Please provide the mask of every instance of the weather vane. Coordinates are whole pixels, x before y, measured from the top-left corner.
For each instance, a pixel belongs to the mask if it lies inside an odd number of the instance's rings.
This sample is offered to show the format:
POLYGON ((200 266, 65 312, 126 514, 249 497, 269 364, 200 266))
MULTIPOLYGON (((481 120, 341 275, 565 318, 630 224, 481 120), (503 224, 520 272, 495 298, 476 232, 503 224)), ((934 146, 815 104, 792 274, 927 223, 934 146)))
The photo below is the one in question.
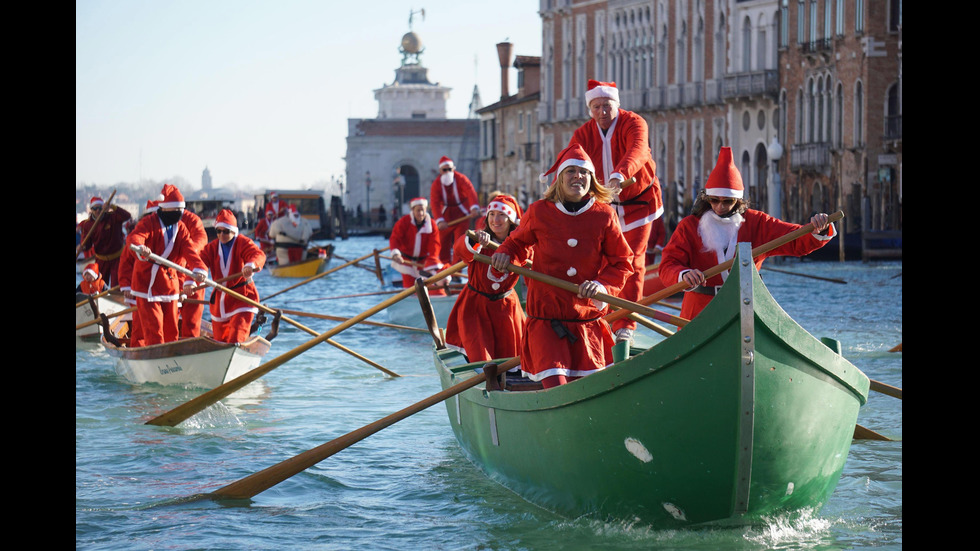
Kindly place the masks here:
POLYGON ((422 9, 415 11, 417 10, 410 10, 409 21, 409 30, 412 31, 412 29, 413 17, 417 14, 421 14, 423 21, 425 16, 425 11, 423 7, 422 9))

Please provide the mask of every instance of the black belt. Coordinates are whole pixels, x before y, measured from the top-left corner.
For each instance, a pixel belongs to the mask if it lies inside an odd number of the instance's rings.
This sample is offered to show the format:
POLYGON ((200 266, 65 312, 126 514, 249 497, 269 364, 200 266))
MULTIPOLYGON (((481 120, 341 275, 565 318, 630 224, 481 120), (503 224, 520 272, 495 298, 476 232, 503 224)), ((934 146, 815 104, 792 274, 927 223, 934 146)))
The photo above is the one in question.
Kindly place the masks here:
POLYGON ((308 246, 302 243, 280 242, 276 242, 275 245, 278 248, 305 248, 308 246))
POLYGON ((639 199, 653 188, 649 186, 635 197, 631 199, 624 201, 612 201, 611 204, 616 205, 624 205, 645 204, 649 203, 649 200, 645 200, 639 199))
POLYGON ((402 257, 414 261, 422 261, 427 257, 423 256, 415 256, 407 255, 403 254, 402 257))
POLYGON ((694 288, 687 291, 688 292, 693 292, 707 295, 712 296, 716 295, 717 291, 716 287, 712 286, 712 287, 699 286, 694 288))
POLYGON ((551 328, 552 328, 560 339, 566 338, 574 344, 579 338, 575 336, 564 326, 564 323, 585 323, 595 321, 602 318, 599 316, 588 319, 566 319, 544 318, 532 316, 527 316, 533 319, 544 320, 550 321, 551 328))
POLYGON ((467 283, 467 287, 471 290, 489 299, 489 300, 494 301, 502 299, 509 295, 514 289, 510 289, 502 293, 494 294, 487 293, 480 291, 475 288, 469 283, 467 283))

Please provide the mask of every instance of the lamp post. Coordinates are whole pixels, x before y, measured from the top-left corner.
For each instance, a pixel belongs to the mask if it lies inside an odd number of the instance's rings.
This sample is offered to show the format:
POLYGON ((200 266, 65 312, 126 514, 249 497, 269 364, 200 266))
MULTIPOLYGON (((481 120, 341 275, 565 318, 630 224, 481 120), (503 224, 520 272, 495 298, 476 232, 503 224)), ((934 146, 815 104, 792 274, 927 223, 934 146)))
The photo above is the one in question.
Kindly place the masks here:
POLYGON ((777 138, 773 136, 772 140, 767 149, 767 153, 772 162, 772 176, 769 180, 768 184, 769 188, 769 203, 768 207, 770 215, 776 218, 781 218, 781 184, 779 175, 778 162, 782 156, 783 152, 783 148, 779 143, 777 138))
POLYGON ((370 194, 371 180, 370 171, 366 171, 365 179, 366 197, 366 210, 368 218, 368 225, 371 226, 371 219, 372 211, 370 205, 370 194))

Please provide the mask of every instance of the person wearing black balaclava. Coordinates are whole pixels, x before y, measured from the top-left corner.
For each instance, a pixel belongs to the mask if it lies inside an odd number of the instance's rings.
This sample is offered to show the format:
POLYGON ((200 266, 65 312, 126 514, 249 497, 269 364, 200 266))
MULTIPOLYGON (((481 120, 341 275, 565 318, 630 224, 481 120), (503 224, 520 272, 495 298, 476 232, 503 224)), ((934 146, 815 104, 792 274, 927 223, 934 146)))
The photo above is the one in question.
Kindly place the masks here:
POLYGON ((178 304, 181 294, 182 278, 175 269, 155 263, 148 257, 151 253, 194 272, 193 280, 200 284, 206 279, 207 269, 192 239, 190 230, 182 219, 185 204, 183 196, 175 186, 168 184, 163 187, 163 199, 159 203, 157 212, 143 217, 131 233, 128 241, 135 246, 138 261, 134 265, 130 292, 137 300, 137 310, 143 330, 141 346, 175 341, 179 338, 178 317, 178 304))

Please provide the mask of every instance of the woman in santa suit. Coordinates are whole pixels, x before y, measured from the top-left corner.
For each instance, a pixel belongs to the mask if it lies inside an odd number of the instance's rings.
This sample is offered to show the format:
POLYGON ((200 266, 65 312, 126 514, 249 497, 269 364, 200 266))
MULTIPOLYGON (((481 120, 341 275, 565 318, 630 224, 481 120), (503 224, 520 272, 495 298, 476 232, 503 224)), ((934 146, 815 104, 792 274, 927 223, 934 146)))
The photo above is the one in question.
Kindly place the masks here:
MULTIPOLYGON (((413 287, 416 279, 426 273, 432 274, 442 269, 443 265, 439 258, 441 243, 440 233, 435 223, 427 211, 429 201, 422 196, 410 200, 410 213, 405 215, 394 224, 389 240, 390 248, 393 261, 392 266, 402 274, 404 288, 413 287)), ((430 288, 429 293, 434 296, 442 296, 446 294, 444 288, 430 288)))
POLYGON ((611 348, 614 343, 609 325, 603 318, 607 305, 593 298, 599 292, 616 296, 632 272, 632 251, 623 236, 616 213, 609 204, 611 192, 596 182, 593 163, 580 145, 572 145, 561 152, 555 164, 546 174, 555 173, 555 178, 542 199, 531 204, 517 229, 508 237, 491 258, 492 267, 503 272, 509 263, 526 263, 533 246, 535 271, 578 284, 577 294, 534 280, 528 281, 527 314, 522 346, 521 368, 527 377, 550 388, 600 370, 613 362, 611 348))
POLYGON ((508 271, 499 271, 488 265, 474 259, 474 253, 486 254, 483 250, 492 242, 498 246, 518 226, 521 216, 521 210, 514 197, 501 193, 490 202, 484 222, 485 230, 475 231, 476 241, 464 234, 455 243, 454 256, 468 264, 468 282, 458 297, 447 322, 446 339, 447 345, 464 353, 470 362, 487 361, 498 358, 508 358, 520 355, 521 337, 525 317, 518 294, 513 290, 520 276, 508 271))
MULTIPOLYGON (((238 294, 257 302, 260 298, 251 276, 263 268, 267 255, 249 238, 239 238, 239 231, 236 218, 230 210, 224 209, 217 214, 215 226, 217 238, 207 243, 202 252, 202 261, 207 265, 215 279, 222 279, 241 272, 241 276, 225 282, 224 286, 238 294)), ((213 289, 210 301, 213 337, 220 342, 238 343, 246 341, 249 337, 253 317, 258 312, 257 308, 219 289, 213 289)))
MULTIPOLYGON (((748 208, 741 175, 734 163, 731 148, 722 146, 716 165, 693 207, 692 214, 682 220, 663 249, 659 272, 663 285, 670 286, 684 280, 690 287, 685 291, 680 317, 692 320, 708 304, 727 277, 727 272, 705 279, 703 271, 734 258, 737 242, 750 242, 753 248, 789 234, 803 226, 780 220, 762 212, 748 208)), ((803 256, 825 245, 837 234, 826 213, 818 213, 810 219, 816 231, 754 258, 758 270, 767 256, 803 256)))

